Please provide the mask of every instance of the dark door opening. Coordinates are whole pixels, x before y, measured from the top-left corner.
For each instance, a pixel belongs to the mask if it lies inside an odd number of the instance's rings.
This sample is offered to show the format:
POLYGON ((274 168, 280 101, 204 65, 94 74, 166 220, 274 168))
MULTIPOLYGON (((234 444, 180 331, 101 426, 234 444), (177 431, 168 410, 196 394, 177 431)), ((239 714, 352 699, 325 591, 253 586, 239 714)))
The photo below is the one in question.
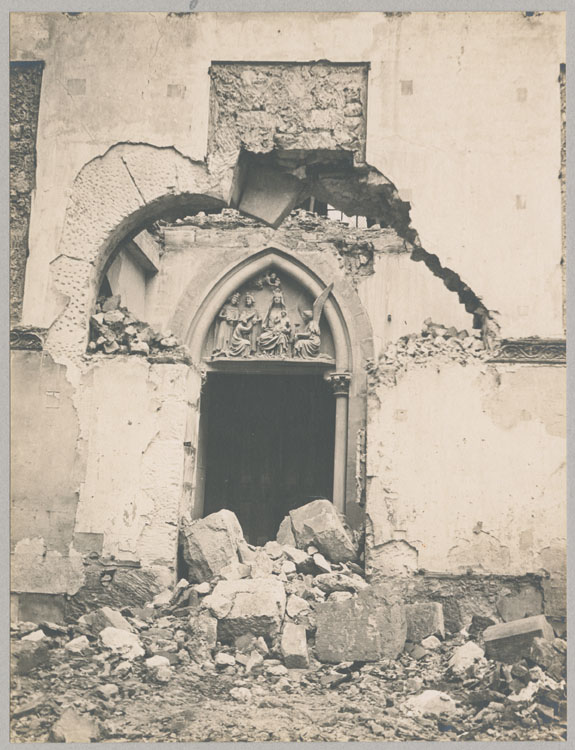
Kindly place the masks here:
POLYGON ((204 498, 204 516, 226 507, 237 515, 247 540, 258 545, 275 538, 281 520, 290 510, 318 497, 331 499, 333 484, 335 405, 329 386, 320 375, 229 375, 209 373, 202 398, 202 419, 206 418, 206 480, 204 498))

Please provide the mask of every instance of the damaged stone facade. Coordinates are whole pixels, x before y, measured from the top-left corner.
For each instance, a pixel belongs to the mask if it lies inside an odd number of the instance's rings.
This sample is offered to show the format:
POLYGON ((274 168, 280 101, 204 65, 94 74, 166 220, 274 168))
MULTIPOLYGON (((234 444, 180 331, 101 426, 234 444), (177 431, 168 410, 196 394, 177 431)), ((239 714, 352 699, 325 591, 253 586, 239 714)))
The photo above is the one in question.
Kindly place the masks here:
POLYGON ((560 93, 547 87, 552 65, 559 69, 563 16, 544 13, 540 34, 515 12, 487 32, 449 14, 363 14, 323 18, 314 26, 297 14, 260 16, 245 35, 235 14, 124 14, 100 15, 14 14, 13 59, 45 61, 38 126, 38 159, 24 294, 14 280, 15 310, 22 309, 22 327, 13 332, 13 583, 15 618, 76 617, 97 605, 140 607, 175 583, 185 561, 180 532, 204 513, 197 501, 203 472, 201 418, 207 371, 224 365, 204 360, 204 340, 230 294, 257 273, 290 273, 312 301, 333 282, 322 320, 335 341, 334 402, 347 405, 337 448, 344 457, 339 481, 348 522, 364 545, 360 566, 370 582, 394 579, 405 602, 442 602, 448 630, 470 625, 472 614, 505 620, 500 599, 515 596, 533 601, 519 617, 544 614, 558 624, 565 615, 565 432, 561 258, 560 93), (96 66, 118 81, 117 48, 137 60, 117 94, 90 72, 96 66), (310 196, 323 205, 370 221, 363 229, 303 208, 310 196), (532 350, 548 356, 503 356, 504 343, 528 340, 532 350), (427 25, 450 41, 448 57, 429 51, 427 25), (151 53, 124 39, 152 39, 163 66, 148 73, 151 53), (501 42, 511 35, 530 45, 530 62, 501 42), (259 211, 254 175, 271 179, 259 211), (517 157, 514 127, 524 127, 526 152, 517 157), (346 37, 347 23, 367 42, 360 51, 346 37), (194 63, 184 69, 176 55, 188 48, 194 63), (494 165, 504 160, 505 177, 493 184, 494 165), (221 64, 224 49, 245 62, 221 64), (42 465, 30 464, 30 440, 42 465), (527 86, 533 111, 521 107, 527 86), (455 592, 462 579, 466 589, 458 604, 455 592), (459 117, 475 112, 473 128, 459 117), (72 100, 76 115, 61 114, 72 100), (508 103, 495 106, 492 90, 508 103), (282 40, 269 35, 279 23, 282 40), (438 117, 449 108, 453 122, 438 117))

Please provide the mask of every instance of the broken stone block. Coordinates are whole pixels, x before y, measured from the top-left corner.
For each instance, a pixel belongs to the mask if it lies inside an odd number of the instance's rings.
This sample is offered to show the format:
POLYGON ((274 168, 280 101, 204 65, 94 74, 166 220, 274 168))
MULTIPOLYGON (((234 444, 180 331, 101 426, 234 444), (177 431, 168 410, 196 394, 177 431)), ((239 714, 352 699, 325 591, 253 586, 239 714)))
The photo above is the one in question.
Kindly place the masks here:
POLYGON ((348 591, 352 593, 369 588, 369 584, 360 577, 354 574, 348 575, 337 572, 331 572, 318 575, 314 579, 314 584, 322 591, 326 593, 331 593, 337 591, 348 591))
POLYGON ((150 352, 149 346, 147 342, 136 339, 134 339, 129 342, 129 351, 133 354, 137 354, 148 355, 150 352))
POLYGON ((202 608, 206 608, 215 618, 219 619, 225 617, 230 612, 232 605, 232 601, 223 595, 216 593, 215 588, 213 593, 203 599, 201 604, 202 608))
POLYGON ((306 600, 296 595, 292 595, 288 597, 286 607, 286 614, 292 619, 297 622, 299 622, 298 618, 307 616, 310 612, 310 605, 306 600))
POLYGON ((435 636, 431 635, 421 641, 421 646, 426 649, 430 650, 434 650, 438 649, 441 645, 441 641, 435 636))
POLYGON ((243 539, 243 533, 236 515, 227 509, 223 509, 204 518, 191 522, 185 517, 182 521, 181 533, 183 554, 185 560, 188 565, 189 577, 192 582, 199 583, 208 580, 219 574, 221 570, 232 563, 239 562, 237 551, 239 542, 243 539))
POLYGON ((385 596, 385 592, 378 586, 370 586, 355 597, 342 602, 328 601, 318 604, 316 610, 317 621, 316 644, 317 657, 321 662, 336 663, 347 661, 377 661, 384 658, 396 659, 403 649, 406 637, 406 622, 403 604, 385 596))
POLYGON ((204 596, 209 594, 211 590, 210 584, 207 582, 202 582, 204 583, 196 584, 193 588, 199 595, 204 596))
POLYGON ((266 577, 272 574, 273 570, 273 562, 263 548, 253 548, 243 541, 239 541, 238 552, 240 562, 250 567, 250 572, 248 575, 254 578, 266 577))
POLYGON ((322 554, 318 552, 313 555, 313 561, 316 566, 319 570, 323 572, 328 573, 332 571, 331 565, 327 559, 322 554))
POLYGON ((112 683, 99 686, 95 691, 105 700, 109 700, 115 697, 119 694, 119 690, 118 686, 112 683))
POLYGON ((286 557, 294 563, 298 572, 311 573, 316 568, 313 564, 313 558, 308 555, 305 551, 290 545, 283 545, 283 550, 286 557))
POLYGON ((406 605, 407 633, 407 640, 417 643, 429 636, 438 636, 443 639, 445 635, 443 608, 441 604, 437 602, 425 602, 414 604, 406 605))
POLYGON ((104 323, 108 325, 113 324, 122 323, 125 317, 123 313, 119 310, 112 310, 104 314, 104 323))
POLYGON ((278 543, 274 541, 269 541, 264 545, 264 549, 267 555, 273 560, 281 558, 284 552, 282 546, 278 543))
POLYGON ((532 642, 529 654, 530 661, 545 669, 552 678, 559 681, 565 678, 566 666, 566 652, 557 648, 555 644, 557 641, 563 643, 560 639, 556 639, 552 642, 543 638, 535 637, 532 642))
POLYGON ((296 540, 294 535, 290 516, 288 515, 283 519, 277 532, 276 541, 280 544, 284 546, 296 547, 296 540))
POLYGON ((453 714, 457 709, 455 701, 447 694, 443 692, 435 690, 424 690, 421 694, 411 697, 404 703, 404 707, 418 715, 431 714, 437 716, 444 714, 453 714))
POLYGON ((163 666, 170 666, 169 658, 159 655, 155 655, 145 660, 145 664, 147 668, 152 670, 158 667, 163 666))
POLYGON ((191 642, 188 647, 194 658, 200 661, 210 657, 211 651, 215 648, 217 641, 217 619, 204 610, 197 615, 191 616, 188 622, 188 628, 191 638, 191 642))
POLYGON ((306 630, 304 626, 289 622, 285 622, 283 627, 280 646, 285 665, 287 668, 304 669, 309 666, 309 660, 306 637, 306 630))
POLYGON ((44 641, 20 641, 11 643, 11 669, 12 673, 20 675, 26 675, 34 669, 48 662, 49 654, 47 643, 44 641))
POLYGON ((36 630, 24 636, 23 636, 21 640, 24 641, 37 642, 45 639, 46 637, 42 630, 36 630))
POLYGON ((281 571, 285 576, 292 574, 296 572, 296 567, 295 563, 290 560, 285 560, 281 566, 281 571))
POLYGON ((483 659, 484 655, 484 650, 473 641, 468 642, 456 648, 453 653, 448 663, 449 669, 456 675, 461 675, 465 673, 467 669, 477 661, 483 659))
POLYGON ((295 509, 289 513, 297 548, 304 549, 312 544, 332 562, 343 562, 356 559, 358 555, 358 548, 352 533, 345 523, 343 518, 329 500, 319 499, 295 509))
POLYGON ((238 581, 221 581, 216 585, 212 596, 221 596, 233 602, 230 610, 218 623, 218 634, 221 641, 231 640, 240 635, 250 632, 257 636, 274 636, 279 632, 285 611, 286 601, 286 596, 284 588, 281 582, 275 578, 262 578, 258 579, 245 579, 238 581))
POLYGON ((82 616, 79 621, 89 625, 94 634, 98 634, 102 630, 107 627, 112 627, 132 632, 132 628, 130 624, 119 611, 114 610, 107 606, 105 606, 97 610, 82 616))
POLYGON ((228 653, 224 652, 220 652, 215 656, 214 661, 217 667, 224 668, 226 667, 235 666, 236 660, 234 656, 228 653))
POLYGON ((552 641, 555 636, 552 627, 543 614, 491 626, 484 631, 483 636, 487 657, 509 663, 513 663, 529 655, 534 638, 541 638, 552 641))
POLYGON ((504 622, 516 620, 531 616, 537 615, 543 613, 543 598, 542 593, 533 586, 525 586, 516 594, 509 594, 499 598, 496 605, 499 614, 504 622))
POLYGON ((122 653, 127 660, 131 660, 139 656, 143 656, 145 652, 137 635, 122 629, 111 627, 107 627, 102 630, 99 635, 104 646, 114 651, 122 653))
POLYGON ((115 310, 120 307, 121 303, 121 299, 120 295, 112 295, 104 300, 102 304, 102 311, 105 313, 115 310))
POLYGON ((101 729, 98 722, 88 716, 80 714, 74 708, 67 708, 51 728, 49 736, 49 740, 53 742, 82 743, 97 742, 101 737, 101 729))
POLYGON ((73 639, 66 643, 64 647, 67 651, 74 653, 81 653, 89 649, 90 645, 88 640, 86 636, 80 636, 73 639))
POLYGON ((225 566, 220 570, 219 575, 226 580, 238 580, 249 577, 251 574, 251 566, 247 564, 243 564, 238 561, 225 566))

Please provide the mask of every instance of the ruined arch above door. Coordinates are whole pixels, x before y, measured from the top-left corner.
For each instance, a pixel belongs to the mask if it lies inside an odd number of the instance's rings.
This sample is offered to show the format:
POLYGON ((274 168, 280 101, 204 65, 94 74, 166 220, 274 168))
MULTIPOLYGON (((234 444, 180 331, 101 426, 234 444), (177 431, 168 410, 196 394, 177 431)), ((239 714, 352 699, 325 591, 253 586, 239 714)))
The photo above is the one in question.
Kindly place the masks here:
POLYGON ((88 322, 104 267, 120 243, 146 225, 166 216, 217 210, 225 205, 220 188, 203 163, 193 161, 171 147, 158 148, 148 144, 124 144, 120 143, 88 162, 77 175, 71 190, 57 255, 51 263, 47 292, 49 302, 54 310, 46 347, 61 361, 71 363, 84 353, 87 341, 88 322))

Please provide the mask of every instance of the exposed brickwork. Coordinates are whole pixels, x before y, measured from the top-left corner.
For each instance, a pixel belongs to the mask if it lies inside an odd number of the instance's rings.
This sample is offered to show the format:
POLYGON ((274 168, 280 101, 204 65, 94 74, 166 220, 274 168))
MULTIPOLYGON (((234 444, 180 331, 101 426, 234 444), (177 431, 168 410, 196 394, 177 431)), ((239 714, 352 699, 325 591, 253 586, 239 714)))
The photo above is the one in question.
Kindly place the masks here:
POLYGON ((43 66, 43 62, 13 62, 10 66, 10 261, 10 312, 11 324, 15 324, 21 319, 26 265, 28 253, 28 240, 31 194, 35 186, 36 152, 36 138, 43 66))

